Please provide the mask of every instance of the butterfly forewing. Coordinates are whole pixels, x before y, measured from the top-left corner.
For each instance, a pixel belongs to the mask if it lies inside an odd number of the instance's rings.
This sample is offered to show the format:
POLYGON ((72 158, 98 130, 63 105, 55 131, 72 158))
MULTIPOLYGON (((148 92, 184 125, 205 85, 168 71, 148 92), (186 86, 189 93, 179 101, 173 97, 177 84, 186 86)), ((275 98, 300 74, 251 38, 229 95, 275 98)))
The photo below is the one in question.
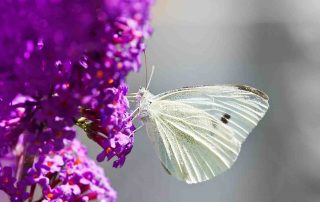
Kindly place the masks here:
POLYGON ((242 85, 234 86, 222 85, 220 86, 207 86, 184 88, 167 92, 156 96, 156 100, 169 100, 187 104, 206 112, 218 120, 232 129, 236 138, 241 142, 243 142, 262 117, 263 117, 269 106, 268 101, 268 96, 264 93, 252 87, 242 85))

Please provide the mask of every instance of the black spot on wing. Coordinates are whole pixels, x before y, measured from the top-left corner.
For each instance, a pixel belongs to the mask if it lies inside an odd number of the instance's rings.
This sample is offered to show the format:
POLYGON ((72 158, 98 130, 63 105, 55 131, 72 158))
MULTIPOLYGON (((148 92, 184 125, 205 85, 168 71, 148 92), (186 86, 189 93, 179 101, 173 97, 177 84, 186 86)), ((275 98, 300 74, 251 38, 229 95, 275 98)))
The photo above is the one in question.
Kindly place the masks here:
POLYGON ((245 85, 236 85, 236 87, 240 90, 247 91, 255 94, 267 100, 269 100, 269 99, 268 95, 261 91, 252 87, 245 85))
POLYGON ((231 115, 230 115, 226 113, 225 115, 224 113, 224 117, 227 119, 230 119, 231 117, 231 115))
POLYGON ((225 124, 229 123, 228 122, 228 119, 224 118, 226 117, 221 117, 221 121, 225 124))

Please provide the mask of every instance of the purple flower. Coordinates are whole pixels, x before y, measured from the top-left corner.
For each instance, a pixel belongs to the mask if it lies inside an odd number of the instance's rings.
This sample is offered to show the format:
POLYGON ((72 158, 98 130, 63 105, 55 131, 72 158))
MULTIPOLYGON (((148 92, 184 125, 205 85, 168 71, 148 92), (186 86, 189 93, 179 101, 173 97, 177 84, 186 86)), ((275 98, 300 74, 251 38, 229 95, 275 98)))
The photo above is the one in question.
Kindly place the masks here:
POLYGON ((11 202, 19 202, 24 201, 30 197, 30 194, 26 191, 27 187, 27 183, 26 185, 23 181, 19 181, 19 183, 18 181, 15 189, 14 189, 12 193, 10 193, 10 196, 11 202))
POLYGON ((83 128, 87 136, 102 147, 102 152, 97 156, 98 161, 114 159, 113 167, 121 167, 132 149, 134 141, 134 128, 128 108, 126 76, 132 71, 137 71, 141 65, 140 57, 145 48, 144 40, 152 33, 149 23, 149 9, 153 0, 108 0, 86 1, 54 0, 43 1, 35 0, 5 0, 0 2, 0 132, 0 162, 3 166, 0 170, 0 188, 10 196, 12 201, 22 201, 32 196, 36 186, 42 186, 43 201, 88 201, 92 200, 115 201, 116 195, 102 171, 94 162, 88 159, 85 148, 75 140, 75 124, 83 128))
POLYGON ((116 201, 116 193, 110 185, 109 181, 105 176, 102 168, 98 167, 95 162, 89 159, 87 155, 87 149, 77 140, 65 141, 66 147, 57 152, 52 152, 48 155, 41 155, 35 159, 33 164, 19 180, 14 177, 16 170, 9 166, 0 167, 0 189, 7 193, 10 197, 12 201, 20 202, 25 200, 34 195, 33 189, 37 186, 42 187, 42 201, 89 201, 96 200, 108 202, 112 202, 116 201), (30 193, 26 191, 30 189, 30 193))
POLYGON ((132 136, 132 124, 127 117, 127 103, 124 97, 126 90, 125 78, 130 71, 137 71, 141 65, 140 56, 145 47, 144 39, 150 35, 151 29, 148 22, 149 18, 149 8, 152 2, 148 0, 119 1, 115 0, 100 0, 93 2, 82 2, 61 0, 49 1, 4 1, 0 2, 0 8, 4 8, 0 15, 0 50, 7 50, 0 53, 1 68, 0 77, 0 140, 5 140, 0 147, 4 152, 8 147, 13 148, 21 134, 28 136, 27 141, 32 144, 31 152, 36 155, 43 154, 61 149, 63 145, 63 139, 74 139, 74 132, 70 128, 79 118, 83 116, 89 119, 101 119, 100 123, 110 131, 103 133, 110 143, 114 141, 119 143, 117 147, 112 148, 119 158, 124 159, 126 153, 132 149, 133 137, 125 143, 121 142, 127 136, 132 136), (89 117, 87 112, 94 113, 95 118, 89 117), (24 111, 17 116, 16 110, 24 111))
POLYGON ((42 187, 44 198, 48 201, 52 201, 56 199, 62 199, 66 201, 82 201, 99 200, 109 202, 115 201, 116 197, 116 193, 110 185, 108 180, 104 176, 103 170, 87 157, 87 150, 79 141, 75 140, 72 142, 68 142, 66 147, 58 152, 51 153, 47 156, 43 156, 39 158, 32 168, 28 170, 27 175, 32 177, 26 180, 31 185, 38 184, 42 187))
POLYGON ((9 190, 9 193, 10 191, 11 193, 14 188, 14 183, 16 180, 13 176, 13 172, 11 167, 3 167, 2 169, 1 167, 0 184, 0 189, 1 189, 9 190))
POLYGON ((0 169, 0 189, 7 193, 10 196, 11 200, 11 201, 18 202, 23 201, 29 198, 29 194, 30 193, 26 192, 26 185, 24 182, 20 182, 16 183, 16 179, 14 176, 13 178, 14 172, 12 168, 13 167, 4 167, 0 169))
POLYGON ((106 103, 113 103, 107 105, 104 107, 99 107, 98 110, 83 110, 82 114, 87 118, 87 122, 91 122, 87 126, 88 137, 95 141, 101 146, 103 150, 97 157, 97 161, 102 161, 106 158, 109 160, 116 156, 118 159, 114 161, 113 166, 116 167, 120 167, 124 164, 126 157, 132 149, 134 141, 134 133, 135 128, 132 123, 131 119, 130 114, 126 112, 128 106, 128 102, 125 96, 127 92, 127 86, 121 86, 118 88, 109 89, 106 91, 106 100, 110 100, 106 103))

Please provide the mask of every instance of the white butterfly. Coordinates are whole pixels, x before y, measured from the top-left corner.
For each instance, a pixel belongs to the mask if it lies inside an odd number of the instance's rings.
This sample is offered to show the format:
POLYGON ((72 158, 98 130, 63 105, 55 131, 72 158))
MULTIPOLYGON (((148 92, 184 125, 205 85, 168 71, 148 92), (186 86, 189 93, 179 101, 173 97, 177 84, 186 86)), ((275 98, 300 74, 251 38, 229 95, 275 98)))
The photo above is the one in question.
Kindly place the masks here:
POLYGON ((189 184, 202 182, 210 179, 218 175, 231 167, 239 155, 241 145, 266 112, 268 108, 268 96, 261 91, 251 87, 243 85, 217 85, 215 86, 187 87, 170 91, 157 95, 153 95, 146 88, 141 88, 138 93, 138 114, 146 127, 148 135, 152 142, 164 168, 171 175, 189 184))

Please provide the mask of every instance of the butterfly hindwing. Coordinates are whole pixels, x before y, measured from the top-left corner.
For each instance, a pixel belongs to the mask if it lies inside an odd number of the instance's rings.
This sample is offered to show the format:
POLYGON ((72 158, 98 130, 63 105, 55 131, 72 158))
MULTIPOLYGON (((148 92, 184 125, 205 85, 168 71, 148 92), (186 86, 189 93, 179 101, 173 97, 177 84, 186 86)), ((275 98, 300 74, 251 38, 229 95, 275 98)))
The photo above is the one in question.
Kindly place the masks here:
POLYGON ((187 183, 196 183, 208 180, 217 175, 230 168, 236 159, 240 151, 240 142, 234 136, 229 128, 223 125, 216 119, 209 114, 189 105, 173 101, 164 101, 158 101, 152 104, 150 109, 151 115, 151 119, 146 123, 149 135, 152 136, 155 146, 157 152, 163 165, 170 174, 187 183))

